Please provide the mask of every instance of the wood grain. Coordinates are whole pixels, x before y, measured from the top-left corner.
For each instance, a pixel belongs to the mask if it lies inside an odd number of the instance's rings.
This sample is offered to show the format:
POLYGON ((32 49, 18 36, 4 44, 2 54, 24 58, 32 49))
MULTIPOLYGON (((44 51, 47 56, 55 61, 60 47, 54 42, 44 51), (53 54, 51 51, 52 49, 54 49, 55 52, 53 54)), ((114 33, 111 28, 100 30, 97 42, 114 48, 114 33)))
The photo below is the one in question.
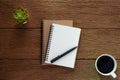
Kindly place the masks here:
POLYGON ((78 54, 78 58, 82 58, 82 59, 86 58, 87 59, 92 59, 90 58, 94 59, 100 55, 100 54, 104 54, 105 53, 113 55, 116 59, 120 59, 119 54, 120 56, 120 48, 119 50, 120 44, 120 29, 82 29, 81 37, 80 41, 78 54))
MULTIPOLYGON (((104 77, 99 75, 95 69, 94 64, 95 61, 93 60, 77 60, 76 64, 76 68, 74 69, 67 68, 55 66, 48 65, 50 66, 45 65, 41 65, 39 60, 0 60, 0 80, 113 80, 111 77, 104 77)), ((118 62, 118 68, 116 72, 118 77, 116 78, 118 79, 113 79, 115 80, 119 80, 120 78, 120 60, 116 61, 118 62)))
POLYGON ((0 0, 0 80, 114 80, 110 77, 104 77, 99 75, 96 71, 94 65, 95 60, 99 55, 104 53, 108 53, 112 55, 116 58, 118 63, 118 67, 116 72, 118 76, 115 80, 120 80, 120 58, 119 54, 120 50, 120 28, 120 15, 120 1, 118 0, 28 0, 30 1, 24 0, 0 0), (73 20, 75 28, 76 27, 82 28, 81 38, 80 41, 77 58, 76 65, 75 69, 71 69, 62 67, 54 66, 42 66, 41 63, 41 37, 42 39, 41 32, 41 22, 43 19, 54 20, 73 20), (17 24, 13 18, 13 13, 15 9, 20 7, 25 8, 29 13, 29 19, 28 23, 24 25, 20 24, 17 24))
MULTIPOLYGON (((40 59, 41 53, 41 36, 40 29, 3 29, 1 30, 0 31, 0 59, 40 59)), ((80 41, 79 48, 78 52, 77 59, 96 59, 99 55, 104 53, 108 53, 112 55, 117 59, 120 59, 119 55, 120 49, 120 29, 82 29, 80 41)))
POLYGON ((82 0, 64 0, 66 1, 60 0, 31 0, 27 1, 23 0, 14 0, 16 1, 8 0, 0 0, 0 28, 20 28, 18 27, 25 28, 40 28, 41 22, 44 19, 50 19, 55 20, 53 19, 62 20, 66 19, 69 20, 74 20, 74 26, 84 28, 120 28, 120 1, 118 0, 82 0), (16 23, 13 18, 13 13, 16 8, 20 8, 18 7, 22 7, 28 10, 29 14, 29 20, 28 24, 24 25, 20 25, 16 24, 16 23))
MULTIPOLYGON (((0 80, 107 80, 105 79, 109 80, 113 80, 111 77, 104 77, 99 75, 95 69, 94 64, 95 61, 93 60, 77 60, 76 64, 76 68, 74 69, 67 68, 55 66, 49 65, 50 66, 46 65, 42 65, 40 64, 40 60, 0 60, 0 80)), ((118 67, 117 72, 116 72, 118 77, 116 78, 118 79, 114 79, 115 80, 119 80, 120 78, 120 69, 119 65, 120 67, 120 62, 118 59, 118 67)))
POLYGON ((37 59, 35 58, 39 59, 40 58, 41 48, 41 36, 40 29, 26 29, 28 30, 24 29, 1 29, 0 32, 0 58, 3 59, 13 59, 11 58, 16 59, 25 59, 25 58, 29 59, 33 58, 31 59, 37 59))

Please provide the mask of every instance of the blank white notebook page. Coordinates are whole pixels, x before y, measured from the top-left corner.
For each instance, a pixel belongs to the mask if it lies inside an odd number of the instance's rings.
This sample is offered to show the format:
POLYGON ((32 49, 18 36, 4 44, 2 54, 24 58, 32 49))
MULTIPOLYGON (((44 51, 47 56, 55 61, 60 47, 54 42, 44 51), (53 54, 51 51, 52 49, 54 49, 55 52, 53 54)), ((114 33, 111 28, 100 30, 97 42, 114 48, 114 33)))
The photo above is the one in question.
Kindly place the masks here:
POLYGON ((80 28, 76 28, 62 25, 56 24, 52 24, 51 29, 48 45, 48 50, 46 54, 47 54, 46 57, 47 57, 45 61, 45 63, 57 65, 62 66, 73 68, 74 68, 75 62, 76 60, 77 48, 68 54, 59 59, 53 63, 51 63, 51 60, 59 55, 60 55, 70 49, 76 46, 78 46, 79 42, 80 34, 81 30, 80 28))

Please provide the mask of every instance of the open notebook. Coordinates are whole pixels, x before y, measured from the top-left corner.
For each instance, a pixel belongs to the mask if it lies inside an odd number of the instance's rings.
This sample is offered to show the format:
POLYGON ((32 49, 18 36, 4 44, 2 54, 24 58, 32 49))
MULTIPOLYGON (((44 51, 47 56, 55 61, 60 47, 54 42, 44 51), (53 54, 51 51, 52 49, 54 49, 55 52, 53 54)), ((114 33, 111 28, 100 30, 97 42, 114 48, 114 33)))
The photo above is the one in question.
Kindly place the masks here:
POLYGON ((48 44, 46 55, 45 63, 50 64, 62 66, 67 67, 74 68, 76 57, 77 52, 77 48, 68 54, 54 62, 55 63, 51 63, 51 60, 59 55, 60 55, 65 52, 69 49, 74 48, 72 47, 78 46, 79 42, 80 34, 81 30, 80 28, 76 28, 62 25, 56 24, 52 24, 51 27, 49 35, 49 39, 48 44))
POLYGON ((41 35, 42 34, 41 38, 42 42, 42 52, 41 56, 42 60, 42 65, 48 65, 46 64, 45 63, 45 59, 47 46, 49 35, 50 29, 50 25, 53 23, 64 25, 71 26, 73 26, 73 20, 45 20, 41 21, 43 22, 42 26, 43 24, 42 29, 41 33, 42 31, 41 35))

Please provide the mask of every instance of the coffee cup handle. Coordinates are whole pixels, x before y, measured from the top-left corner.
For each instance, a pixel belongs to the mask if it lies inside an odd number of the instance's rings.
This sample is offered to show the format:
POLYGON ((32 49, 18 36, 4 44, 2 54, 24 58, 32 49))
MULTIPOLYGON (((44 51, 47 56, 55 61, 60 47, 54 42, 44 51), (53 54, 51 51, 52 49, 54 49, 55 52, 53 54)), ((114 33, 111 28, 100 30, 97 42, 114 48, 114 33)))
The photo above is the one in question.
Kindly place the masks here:
POLYGON ((118 77, 117 76, 114 72, 110 75, 114 78, 118 77))

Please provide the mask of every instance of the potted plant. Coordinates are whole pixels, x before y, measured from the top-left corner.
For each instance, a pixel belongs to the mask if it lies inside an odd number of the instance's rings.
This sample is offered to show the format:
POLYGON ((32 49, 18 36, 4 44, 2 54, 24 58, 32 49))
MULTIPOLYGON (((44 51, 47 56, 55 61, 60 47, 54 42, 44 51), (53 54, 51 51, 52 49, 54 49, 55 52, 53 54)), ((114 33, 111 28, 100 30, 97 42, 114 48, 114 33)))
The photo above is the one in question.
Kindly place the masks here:
POLYGON ((26 9, 22 8, 17 8, 14 12, 14 14, 13 15, 16 22, 22 24, 26 24, 28 21, 28 13, 26 9))

